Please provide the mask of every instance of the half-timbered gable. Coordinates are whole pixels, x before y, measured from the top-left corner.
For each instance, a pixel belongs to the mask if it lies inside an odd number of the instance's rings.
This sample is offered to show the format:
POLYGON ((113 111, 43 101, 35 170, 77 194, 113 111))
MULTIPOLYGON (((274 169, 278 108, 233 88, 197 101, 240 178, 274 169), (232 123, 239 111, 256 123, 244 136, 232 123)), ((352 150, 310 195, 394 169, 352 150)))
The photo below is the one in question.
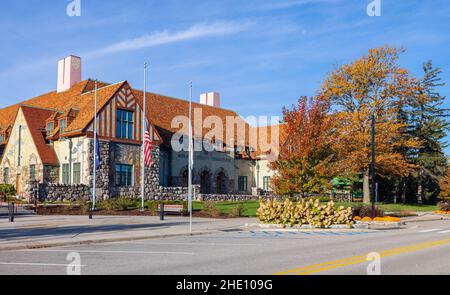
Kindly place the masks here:
MULTIPOLYGON (((135 143, 142 144, 142 108, 138 103, 128 83, 125 83, 98 112, 98 134, 100 138, 115 141, 135 143)), ((159 142, 162 140, 154 127, 150 126, 148 129, 153 135, 153 142, 159 142)), ((94 123, 92 120, 86 129, 87 133, 92 133, 94 129, 94 123)))

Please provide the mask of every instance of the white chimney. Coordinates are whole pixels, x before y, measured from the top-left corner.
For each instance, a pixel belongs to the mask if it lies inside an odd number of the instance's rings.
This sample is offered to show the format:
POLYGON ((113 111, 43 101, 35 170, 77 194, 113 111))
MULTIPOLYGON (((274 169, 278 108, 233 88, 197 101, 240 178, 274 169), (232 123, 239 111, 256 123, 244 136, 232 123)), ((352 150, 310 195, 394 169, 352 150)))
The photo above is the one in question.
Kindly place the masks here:
POLYGON ((58 72, 57 91, 58 93, 66 91, 70 89, 74 85, 80 82, 82 78, 81 71, 81 58, 76 56, 71 55, 63 59, 58 62, 58 72))
POLYGON ((216 92, 208 92, 210 93, 205 93, 200 95, 200 102, 201 104, 210 106, 220 108, 220 94, 216 92))

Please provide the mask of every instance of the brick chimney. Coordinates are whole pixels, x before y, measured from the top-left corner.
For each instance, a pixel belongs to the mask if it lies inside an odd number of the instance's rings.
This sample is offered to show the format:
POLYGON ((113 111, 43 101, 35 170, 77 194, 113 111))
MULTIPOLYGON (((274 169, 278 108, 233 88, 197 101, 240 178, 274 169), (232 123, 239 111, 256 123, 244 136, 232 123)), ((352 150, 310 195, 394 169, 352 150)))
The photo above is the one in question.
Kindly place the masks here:
POLYGON ((82 78, 81 71, 81 58, 76 56, 71 55, 61 60, 58 63, 58 68, 57 91, 58 93, 66 91, 70 89, 74 85, 80 82, 82 78))
POLYGON ((210 93, 205 93, 200 95, 200 104, 206 105, 214 107, 220 108, 220 94, 216 92, 208 92, 210 93))

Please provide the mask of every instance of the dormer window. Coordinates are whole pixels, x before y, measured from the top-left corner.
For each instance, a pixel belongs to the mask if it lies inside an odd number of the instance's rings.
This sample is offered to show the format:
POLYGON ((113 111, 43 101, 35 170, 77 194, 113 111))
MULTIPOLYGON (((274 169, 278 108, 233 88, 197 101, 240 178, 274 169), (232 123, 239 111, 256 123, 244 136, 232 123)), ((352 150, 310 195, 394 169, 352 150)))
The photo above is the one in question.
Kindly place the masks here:
POLYGON ((59 125, 60 133, 63 133, 65 130, 67 125, 67 121, 66 119, 62 119, 59 121, 59 125))
POLYGON ((54 127, 54 123, 52 122, 48 122, 46 127, 47 135, 48 137, 53 131, 54 127))
POLYGON ((5 134, 0 134, 0 145, 4 144, 5 142, 5 134))

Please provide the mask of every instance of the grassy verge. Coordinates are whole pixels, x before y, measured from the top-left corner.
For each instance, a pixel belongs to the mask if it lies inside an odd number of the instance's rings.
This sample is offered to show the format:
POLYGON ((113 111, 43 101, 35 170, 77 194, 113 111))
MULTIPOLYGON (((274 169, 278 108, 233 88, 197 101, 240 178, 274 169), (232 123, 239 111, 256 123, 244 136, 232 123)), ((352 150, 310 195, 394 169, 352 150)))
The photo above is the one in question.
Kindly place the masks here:
MULTIPOLYGON (((235 208, 240 205, 242 205, 244 209, 243 214, 244 217, 254 217, 256 216, 256 212, 259 207, 259 202, 257 201, 247 201, 243 202, 217 202, 215 203, 215 207, 219 210, 222 215, 229 215, 230 212, 235 208)), ((205 203, 203 202, 193 202, 193 207, 194 211, 201 211, 205 208, 205 203)))
MULTIPOLYGON (((376 205, 384 210, 384 212, 398 212, 403 211, 424 212, 432 212, 437 210, 437 206, 435 205, 426 205, 404 204, 386 204, 380 203, 376 205)), ((337 202, 336 205, 338 206, 351 207, 359 205, 361 205, 364 203, 341 202, 337 202)))

